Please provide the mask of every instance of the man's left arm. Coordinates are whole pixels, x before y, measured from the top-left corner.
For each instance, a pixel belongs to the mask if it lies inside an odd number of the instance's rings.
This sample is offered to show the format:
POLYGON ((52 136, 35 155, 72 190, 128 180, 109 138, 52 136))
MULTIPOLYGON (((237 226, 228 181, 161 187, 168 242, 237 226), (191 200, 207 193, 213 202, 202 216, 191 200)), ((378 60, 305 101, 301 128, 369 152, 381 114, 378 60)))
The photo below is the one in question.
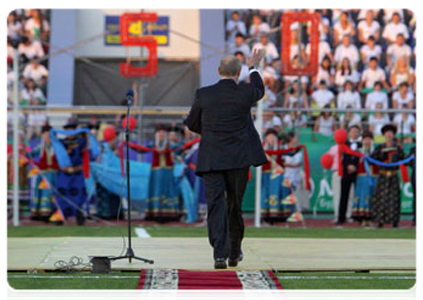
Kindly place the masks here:
POLYGON ((187 125, 190 130, 196 133, 201 134, 201 109, 199 103, 199 91, 197 90, 195 95, 195 99, 192 106, 188 116, 184 121, 184 124, 187 125))

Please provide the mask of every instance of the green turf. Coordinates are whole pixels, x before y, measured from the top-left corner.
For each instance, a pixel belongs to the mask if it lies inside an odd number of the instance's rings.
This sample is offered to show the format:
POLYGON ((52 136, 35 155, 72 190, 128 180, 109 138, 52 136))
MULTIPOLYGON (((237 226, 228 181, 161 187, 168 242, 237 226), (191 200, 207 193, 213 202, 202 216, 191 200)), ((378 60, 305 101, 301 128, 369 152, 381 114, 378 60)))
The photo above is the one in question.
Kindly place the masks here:
MULTIPOLYGON (((415 273, 383 274, 324 273, 288 273, 280 275, 279 279, 290 300, 302 300, 306 299, 321 300, 380 300, 393 299, 410 300, 419 299, 419 289, 420 281, 415 279, 398 280, 388 279, 378 279, 379 276, 399 276, 404 277, 408 276, 415 277, 420 275, 415 273), (324 276, 346 276, 350 277, 363 276, 367 279, 352 280, 348 279, 328 279, 324 276), (318 276, 322 279, 284 279, 284 276, 318 276)), ((81 279, 74 278, 64 279, 24 279, 6 278, 6 300, 19 300, 30 295, 32 300, 58 299, 65 300, 77 299, 102 300, 106 299, 123 300, 132 299, 138 280, 137 278, 117 279, 111 279, 109 275, 130 276, 137 276, 137 273, 120 273, 118 274, 102 275, 102 279, 91 279, 87 278, 81 279)), ((65 275, 69 276, 92 275, 86 273, 65 275)), ((42 276, 59 275, 65 274, 53 274, 49 273, 42 276)), ((19 274, 6 273, 6 276, 19 274)))
MULTIPOLYGON (((294 275, 305 276, 346 276, 350 277, 363 276, 367 279, 329 279, 325 278, 319 279, 283 279, 283 275, 279 279, 288 296, 289 300, 301 300, 305 299, 322 300, 379 300, 394 299, 409 300, 420 299, 420 280, 412 279, 403 279, 399 280, 391 279, 376 279, 380 276, 399 276, 403 277, 408 276, 420 276, 417 274, 408 274, 404 273, 398 274, 357 274, 333 273, 329 274, 315 273, 300 273, 294 275)), ((290 276, 295 274, 284 274, 290 276)))
MULTIPOLYGON (((402 228, 394 229, 390 228, 376 229, 350 228, 297 228, 275 227, 265 227, 261 228, 247 227, 245 233, 245 237, 282 238, 282 237, 297 238, 363 238, 376 239, 380 238, 411 239, 416 239, 416 233, 414 228, 402 228)), ((127 235, 127 226, 121 226, 44 226, 41 225, 37 226, 20 226, 18 227, 8 226, 8 237, 56 237, 69 236, 112 237, 121 236, 122 234, 127 235)), ((183 226, 171 226, 161 225, 159 226, 143 226, 152 237, 207 237, 207 227, 183 226)), ((134 230, 132 235, 136 236, 134 230)))

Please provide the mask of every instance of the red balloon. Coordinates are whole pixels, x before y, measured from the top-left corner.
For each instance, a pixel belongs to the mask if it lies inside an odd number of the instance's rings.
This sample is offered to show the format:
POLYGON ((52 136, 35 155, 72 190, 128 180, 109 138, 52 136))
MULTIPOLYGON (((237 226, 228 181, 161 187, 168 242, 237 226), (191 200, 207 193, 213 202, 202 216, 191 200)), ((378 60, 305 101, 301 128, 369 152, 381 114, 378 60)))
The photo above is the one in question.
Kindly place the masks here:
POLYGON ((104 128, 103 132, 103 136, 104 140, 108 142, 114 140, 116 136, 116 131, 114 127, 112 126, 108 126, 104 128))
POLYGON ((346 130, 344 129, 339 129, 335 131, 334 138, 336 143, 339 144, 343 144, 347 141, 348 137, 348 134, 346 130))
MULTIPOLYGON (((133 131, 132 130, 136 127, 136 119, 132 116, 130 116, 129 121, 129 130, 133 131)), ((125 128, 126 128, 127 124, 127 118, 125 117, 122 122, 122 127, 125 128)))
POLYGON ((332 167, 333 161, 333 156, 327 153, 322 155, 320 160, 321 164, 324 169, 330 169, 332 167))

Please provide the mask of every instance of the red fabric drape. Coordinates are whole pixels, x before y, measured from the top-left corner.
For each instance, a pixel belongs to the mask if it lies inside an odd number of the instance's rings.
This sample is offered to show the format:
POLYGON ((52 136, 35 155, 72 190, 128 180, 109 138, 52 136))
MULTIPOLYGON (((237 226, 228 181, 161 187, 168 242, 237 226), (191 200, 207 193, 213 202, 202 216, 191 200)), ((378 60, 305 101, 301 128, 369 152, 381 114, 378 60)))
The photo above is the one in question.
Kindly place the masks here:
POLYGON ((301 149, 303 150, 304 164, 304 171, 306 179, 306 189, 309 190, 310 188, 309 180, 310 176, 310 172, 308 155, 306 146, 302 144, 303 145, 298 145, 297 147, 293 147, 285 149, 271 150, 265 150, 266 154, 271 155, 281 155, 286 154, 293 151, 297 151, 301 149))
POLYGON ((90 168, 89 151, 86 149, 85 148, 82 152, 83 156, 83 162, 82 166, 84 177, 85 178, 89 178, 90 174, 90 168))

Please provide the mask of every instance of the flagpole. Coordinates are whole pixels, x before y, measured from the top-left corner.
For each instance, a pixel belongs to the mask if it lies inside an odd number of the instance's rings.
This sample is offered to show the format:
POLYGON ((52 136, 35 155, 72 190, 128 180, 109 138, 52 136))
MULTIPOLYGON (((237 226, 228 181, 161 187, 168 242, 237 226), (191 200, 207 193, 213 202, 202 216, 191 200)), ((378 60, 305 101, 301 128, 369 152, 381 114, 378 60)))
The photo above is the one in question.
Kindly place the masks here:
POLYGON ((19 55, 17 50, 15 50, 13 63, 14 79, 14 84, 13 89, 14 93, 13 114, 13 170, 14 174, 13 195, 13 226, 19 226, 19 136, 18 132, 19 128, 19 113, 18 109, 19 101, 19 91, 18 87, 19 83, 19 69, 18 65, 19 55))

